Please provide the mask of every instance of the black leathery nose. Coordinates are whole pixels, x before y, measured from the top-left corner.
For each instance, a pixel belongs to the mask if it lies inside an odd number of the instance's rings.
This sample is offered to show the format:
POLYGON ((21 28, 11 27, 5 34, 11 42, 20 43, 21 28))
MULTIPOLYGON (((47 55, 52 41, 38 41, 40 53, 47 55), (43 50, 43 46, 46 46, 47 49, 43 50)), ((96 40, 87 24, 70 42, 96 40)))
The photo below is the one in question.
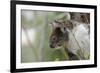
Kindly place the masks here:
POLYGON ((56 48, 52 45, 50 45, 50 48, 56 48))

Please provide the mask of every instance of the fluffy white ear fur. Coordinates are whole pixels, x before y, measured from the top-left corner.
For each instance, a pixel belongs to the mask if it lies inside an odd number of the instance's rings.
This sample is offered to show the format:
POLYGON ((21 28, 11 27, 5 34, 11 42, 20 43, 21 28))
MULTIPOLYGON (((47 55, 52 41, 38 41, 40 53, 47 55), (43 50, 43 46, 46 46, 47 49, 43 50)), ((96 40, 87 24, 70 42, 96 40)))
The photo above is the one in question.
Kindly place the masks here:
POLYGON ((68 12, 66 12, 67 20, 70 20, 71 18, 70 13, 68 12))
POLYGON ((61 27, 62 26, 54 22, 52 24, 53 28, 61 27))

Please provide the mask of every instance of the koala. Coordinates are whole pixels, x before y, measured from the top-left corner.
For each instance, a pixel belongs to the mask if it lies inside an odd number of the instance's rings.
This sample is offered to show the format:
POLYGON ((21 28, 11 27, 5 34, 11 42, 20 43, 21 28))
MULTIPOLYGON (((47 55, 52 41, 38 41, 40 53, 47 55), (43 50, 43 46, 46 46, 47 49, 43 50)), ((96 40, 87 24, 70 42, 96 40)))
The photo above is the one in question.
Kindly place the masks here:
POLYGON ((55 48, 63 46, 64 47, 66 52, 67 52, 70 57, 70 60, 72 60, 76 59, 74 60, 78 59, 76 55, 72 53, 67 49, 66 45, 63 44, 67 44, 67 43, 69 40, 69 30, 72 30, 74 25, 73 25, 72 21, 68 20, 64 21, 63 22, 61 21, 54 21, 52 24, 53 28, 53 32, 51 34, 49 42, 50 44, 50 48, 55 48))
MULTIPOLYGON (((77 57, 77 52, 80 48, 79 45, 86 51, 89 53, 89 48, 90 50, 89 44, 90 46, 89 41, 90 41, 89 38, 89 34, 87 33, 89 29, 87 31, 87 29, 84 25, 85 23, 86 27, 88 23, 89 24, 88 22, 83 22, 86 20, 81 19, 80 21, 79 19, 79 23, 76 19, 75 21, 73 16, 72 20, 64 20, 64 21, 60 19, 56 20, 55 21, 51 23, 53 29, 52 30, 52 31, 49 42, 50 48, 55 48, 63 46, 65 50, 66 51, 67 51, 70 58, 69 60, 72 60, 85 59, 83 55, 81 57, 77 57), (76 38, 78 40, 79 44, 76 42, 76 38), (74 35, 72 34, 73 32, 74 34, 74 35), (77 37, 72 37, 75 36, 77 37)), ((79 14, 81 15, 80 17, 82 16, 84 19, 84 15, 86 14, 79 14)))

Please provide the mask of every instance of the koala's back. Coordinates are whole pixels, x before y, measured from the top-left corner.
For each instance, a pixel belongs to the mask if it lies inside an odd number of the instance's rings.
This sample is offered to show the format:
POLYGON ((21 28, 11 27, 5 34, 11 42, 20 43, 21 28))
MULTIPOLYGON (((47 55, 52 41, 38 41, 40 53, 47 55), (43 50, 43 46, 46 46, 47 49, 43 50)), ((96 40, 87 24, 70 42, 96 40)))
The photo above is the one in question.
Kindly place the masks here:
POLYGON ((90 51, 90 40, 89 35, 87 29, 83 26, 85 25, 81 24, 77 26, 71 31, 73 32, 69 32, 69 40, 67 44, 68 46, 67 45, 68 50, 75 54, 78 54, 76 53, 80 50, 84 50, 83 51, 88 53, 89 55, 90 51))

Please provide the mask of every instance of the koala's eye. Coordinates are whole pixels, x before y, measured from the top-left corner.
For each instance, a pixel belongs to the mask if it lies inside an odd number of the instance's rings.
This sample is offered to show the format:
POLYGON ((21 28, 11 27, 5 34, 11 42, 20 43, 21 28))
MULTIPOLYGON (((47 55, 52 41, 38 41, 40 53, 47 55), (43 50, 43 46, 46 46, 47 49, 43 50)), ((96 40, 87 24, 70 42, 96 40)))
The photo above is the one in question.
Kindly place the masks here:
POLYGON ((66 30, 65 26, 64 28, 64 32, 66 30))
POLYGON ((52 37, 52 40, 56 40, 56 37, 52 37))

